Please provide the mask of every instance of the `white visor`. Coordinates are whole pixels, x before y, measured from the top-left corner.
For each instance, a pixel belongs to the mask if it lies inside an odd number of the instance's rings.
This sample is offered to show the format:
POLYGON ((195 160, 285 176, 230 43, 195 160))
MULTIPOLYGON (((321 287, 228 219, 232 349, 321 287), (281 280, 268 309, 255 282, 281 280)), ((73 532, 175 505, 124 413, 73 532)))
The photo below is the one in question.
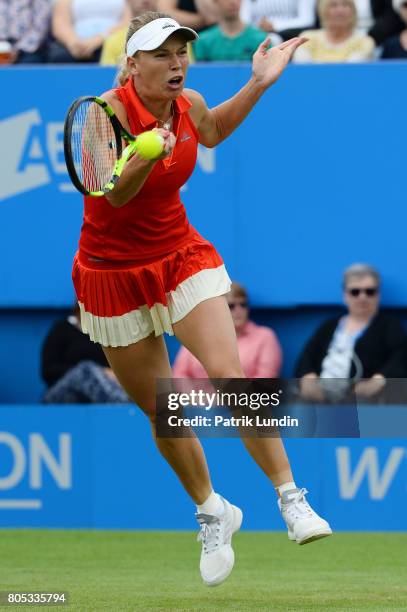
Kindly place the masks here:
POLYGON ((193 29, 182 26, 176 21, 170 18, 160 18, 154 20, 142 27, 133 34, 129 40, 126 47, 126 52, 127 56, 132 56, 138 51, 150 51, 156 49, 162 45, 168 37, 175 32, 179 32, 185 35, 186 41, 194 40, 198 38, 198 34, 193 29))

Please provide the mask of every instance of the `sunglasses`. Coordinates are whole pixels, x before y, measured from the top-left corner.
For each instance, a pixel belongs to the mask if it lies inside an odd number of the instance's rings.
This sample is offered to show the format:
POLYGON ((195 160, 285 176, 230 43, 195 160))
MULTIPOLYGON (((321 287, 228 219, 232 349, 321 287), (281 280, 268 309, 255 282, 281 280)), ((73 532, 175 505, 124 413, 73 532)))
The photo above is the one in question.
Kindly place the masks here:
POLYGON ((248 308, 248 302, 246 301, 241 301, 239 302, 234 302, 228 303, 229 308, 233 311, 237 306, 240 306, 242 308, 248 308))
POLYGON ((363 293, 368 297, 372 297, 377 295, 378 291, 378 287, 370 287, 368 288, 352 288, 347 290, 347 293, 353 297, 357 297, 362 293, 363 293))

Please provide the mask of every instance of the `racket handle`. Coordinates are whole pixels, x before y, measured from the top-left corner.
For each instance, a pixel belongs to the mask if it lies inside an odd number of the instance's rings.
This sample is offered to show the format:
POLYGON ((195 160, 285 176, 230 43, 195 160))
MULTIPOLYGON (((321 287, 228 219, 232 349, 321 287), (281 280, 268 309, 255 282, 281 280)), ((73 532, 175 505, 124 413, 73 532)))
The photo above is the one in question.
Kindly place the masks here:
POLYGON ((136 142, 136 140, 133 141, 129 143, 123 151, 121 158, 121 161, 127 162, 132 155, 134 155, 137 149, 136 142))
POLYGON ((120 177, 121 174, 125 165, 129 159, 136 151, 136 141, 132 141, 126 147, 123 151, 121 157, 118 161, 116 165, 114 175, 120 177))

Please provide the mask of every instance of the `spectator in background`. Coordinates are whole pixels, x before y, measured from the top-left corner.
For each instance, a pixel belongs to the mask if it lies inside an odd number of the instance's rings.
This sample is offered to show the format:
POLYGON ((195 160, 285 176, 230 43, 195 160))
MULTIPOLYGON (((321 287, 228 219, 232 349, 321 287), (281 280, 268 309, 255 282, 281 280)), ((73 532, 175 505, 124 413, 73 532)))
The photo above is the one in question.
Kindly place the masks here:
POLYGON ((266 36, 263 31, 253 26, 245 24, 240 17, 240 12, 241 0, 216 0, 219 18, 218 24, 211 27, 201 33, 199 39, 193 44, 193 53, 196 61, 251 61, 253 55, 266 36))
MULTIPOLYGON (((226 295, 236 331, 239 355, 243 370, 246 376, 252 378, 274 378, 279 376, 282 363, 282 351, 275 333, 268 327, 260 326, 249 320, 249 313, 248 296, 244 287, 233 281, 230 292, 226 295)), ((183 346, 178 353, 173 368, 173 375, 177 378, 207 378, 207 374, 200 362, 183 346)))
POLYGON ((55 39, 49 46, 48 61, 52 63, 87 62, 99 62, 102 46, 107 36, 113 32, 127 26, 131 18, 130 10, 125 0, 56 0, 53 11, 52 20, 52 33, 55 39))
POLYGON ((398 21, 397 17, 392 8, 392 0, 355 0, 357 19, 355 29, 362 33, 369 34, 379 45, 387 35, 385 32, 390 28, 391 33, 398 21))
MULTIPOLYGON (((357 16, 357 20, 355 28, 358 32, 370 35, 377 45, 381 45, 386 38, 398 33, 403 29, 401 20, 392 7, 392 0, 355 0, 357 16)), ((320 27, 319 18, 315 27, 320 27)))
POLYGON ((257 26, 267 32, 272 32, 280 34, 283 39, 286 40, 297 35, 306 28, 315 27, 316 19, 316 0, 243 0, 241 10, 241 17, 244 22, 257 26))
POLYGON ((53 0, 0 0, 0 44, 3 50, 3 63, 14 63, 21 64, 46 62, 46 44, 50 25, 51 9, 53 0))
POLYGON ((48 387, 43 399, 44 403, 64 404, 69 403, 124 403, 130 401, 128 397, 119 384, 105 357, 100 345, 91 341, 89 337, 81 331, 79 319, 79 307, 77 303, 72 313, 68 318, 56 322, 51 329, 46 338, 43 346, 41 359, 42 377, 48 387))
MULTIPOLYGON (((393 10, 392 0, 371 0, 371 5, 374 22, 368 33, 375 41, 376 45, 381 46, 386 39, 399 33, 403 30, 403 22, 397 11, 393 10)), ((359 0, 359 2, 364 1, 366 0, 359 0)))
POLYGON ((360 398, 369 398, 374 396, 384 388, 387 378, 403 378, 407 376, 406 355, 406 333, 400 321, 393 316, 379 312, 380 288, 380 275, 373 267, 363 264, 355 264, 345 270, 343 285, 345 302, 348 308, 348 313, 329 320, 321 325, 305 346, 296 366, 295 376, 300 379, 300 393, 304 398, 321 401, 325 400, 325 390, 329 390, 329 379, 341 379, 343 393, 347 392, 351 386, 350 379, 355 383, 354 390, 360 398))
POLYGON ((404 29, 401 33, 391 37, 384 42, 382 55, 382 59, 407 59, 407 0, 393 0, 393 5, 395 10, 399 15, 404 24, 404 29))
POLYGON ((355 31, 355 26, 357 22, 357 15, 354 0, 319 0, 318 7, 319 17, 322 25, 322 29, 305 31, 302 35, 310 39, 294 55, 293 62, 300 63, 364 62, 372 59, 375 45, 373 39, 366 35, 355 31))
MULTIPOLYGON (((119 64, 121 57, 125 51, 126 37, 129 23, 124 26, 124 27, 110 34, 106 39, 103 46, 100 62, 103 65, 111 65, 116 66, 119 64)), ((157 0, 127 0, 128 5, 130 12, 130 20, 145 12, 157 10, 157 0)))
POLYGON ((199 31, 210 25, 216 23, 218 19, 217 11, 215 5, 215 0, 158 0, 158 11, 166 14, 183 25, 199 31))

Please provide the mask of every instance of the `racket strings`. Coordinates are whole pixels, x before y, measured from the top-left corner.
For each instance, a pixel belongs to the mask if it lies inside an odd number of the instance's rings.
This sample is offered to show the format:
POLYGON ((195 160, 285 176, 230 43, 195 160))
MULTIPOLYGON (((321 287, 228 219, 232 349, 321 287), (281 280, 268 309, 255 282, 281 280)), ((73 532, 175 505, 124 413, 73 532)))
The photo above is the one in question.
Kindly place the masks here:
POLYGON ((103 109, 97 104, 91 101, 84 101, 77 108, 72 122, 71 141, 71 147, 73 162, 78 178, 87 191, 92 192, 101 191, 111 179, 118 156, 115 133, 111 121, 103 109))

